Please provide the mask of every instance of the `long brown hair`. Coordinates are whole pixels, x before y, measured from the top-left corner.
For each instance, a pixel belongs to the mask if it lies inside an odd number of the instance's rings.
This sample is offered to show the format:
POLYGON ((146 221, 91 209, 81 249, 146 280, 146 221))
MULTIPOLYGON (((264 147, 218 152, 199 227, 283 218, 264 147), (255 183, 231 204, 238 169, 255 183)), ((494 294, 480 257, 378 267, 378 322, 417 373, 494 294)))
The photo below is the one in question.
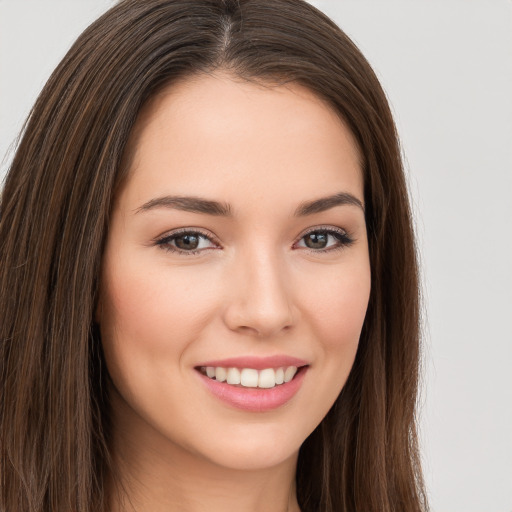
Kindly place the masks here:
POLYGON ((366 215, 372 275, 371 296, 355 362, 346 385, 329 413, 300 449, 297 471, 298 502, 303 512, 413 512, 427 509, 418 453, 415 416, 420 351, 418 274, 410 210, 396 131, 384 92, 365 58, 347 36, 326 16, 303 0, 123 0, 91 25, 77 40, 48 81, 31 112, 6 180, 0 206, 0 508, 1 512, 99 511, 105 509, 105 480, 114 471, 110 457, 109 401, 101 345, 93 320, 101 260, 113 196, 124 175, 127 140, 142 105, 160 89, 188 75, 222 68, 241 78, 268 84, 299 83, 326 100, 352 130, 363 156, 366 215))

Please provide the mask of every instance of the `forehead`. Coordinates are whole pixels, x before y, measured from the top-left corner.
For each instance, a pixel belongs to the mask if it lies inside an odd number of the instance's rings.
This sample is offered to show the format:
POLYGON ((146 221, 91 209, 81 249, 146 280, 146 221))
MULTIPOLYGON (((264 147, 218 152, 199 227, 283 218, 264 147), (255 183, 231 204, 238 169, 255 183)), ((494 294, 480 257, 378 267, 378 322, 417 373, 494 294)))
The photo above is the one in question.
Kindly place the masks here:
POLYGON ((131 203, 142 201, 155 194, 201 194, 205 197, 222 195, 225 200, 232 202, 246 193, 278 196, 279 191, 289 194, 327 195, 337 188, 353 193, 363 199, 363 181, 358 148, 353 136, 339 116, 326 102, 302 86, 292 83, 285 86, 267 86, 241 80, 224 73, 198 75, 176 83, 163 90, 149 101, 140 114, 129 142, 130 153, 129 178, 124 191, 131 203))

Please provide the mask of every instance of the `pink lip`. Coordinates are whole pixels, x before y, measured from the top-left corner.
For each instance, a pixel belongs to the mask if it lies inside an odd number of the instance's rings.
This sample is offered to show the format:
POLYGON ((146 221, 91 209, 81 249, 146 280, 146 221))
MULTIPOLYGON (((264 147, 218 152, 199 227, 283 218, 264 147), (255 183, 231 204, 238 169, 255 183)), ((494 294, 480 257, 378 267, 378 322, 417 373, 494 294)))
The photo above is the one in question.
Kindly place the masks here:
MULTIPOLYGON (((287 383, 284 383, 268 389, 238 387, 214 380, 204 375, 198 371, 196 373, 211 393, 221 400, 230 405, 239 409, 252 412, 263 412, 275 409, 290 401, 299 390, 309 367, 304 365, 298 371, 293 379, 287 383)), ((230 366, 248 368, 252 365, 245 365, 246 361, 244 358, 244 364, 240 366, 236 363, 230 366)), ((227 359, 220 364, 212 365, 208 364, 208 366, 225 366, 227 359)), ((274 367, 272 363, 269 366, 267 359, 264 368, 274 367)), ((281 367, 278 363, 275 367, 281 367)))
POLYGON ((276 356, 260 357, 252 356, 236 357, 219 360, 213 360, 199 363, 196 367, 207 367, 242 368, 250 368, 258 370, 291 366, 301 367, 309 364, 307 361, 294 357, 283 355, 274 355, 276 356))

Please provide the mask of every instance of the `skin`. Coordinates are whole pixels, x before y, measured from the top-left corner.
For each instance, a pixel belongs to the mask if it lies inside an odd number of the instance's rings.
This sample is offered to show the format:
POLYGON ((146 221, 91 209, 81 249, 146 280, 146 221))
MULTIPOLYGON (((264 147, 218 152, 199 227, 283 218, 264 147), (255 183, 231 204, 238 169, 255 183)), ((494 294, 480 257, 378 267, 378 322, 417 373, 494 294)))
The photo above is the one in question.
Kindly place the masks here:
POLYGON ((107 364, 112 379, 113 449, 125 495, 121 497, 118 486, 112 484, 111 510, 191 512, 236 510, 244 512, 298 512, 294 480, 299 447, 325 416, 344 385, 354 360, 370 294, 370 265, 363 207, 353 204, 338 205, 307 216, 293 216, 300 203, 344 192, 363 202, 363 179, 357 145, 347 127, 327 104, 300 85, 264 87, 219 72, 192 77, 164 90, 143 108, 130 141, 129 175, 116 197, 102 268, 100 299, 97 312, 107 364), (247 412, 224 403, 207 391, 194 367, 201 361, 248 355, 264 356, 284 354, 305 359, 310 365, 299 392, 286 405, 267 412, 247 412), (162 206, 140 210, 148 201, 168 195, 195 196, 230 204, 231 216, 210 215, 162 206), (157 241, 180 228, 195 228, 205 233, 198 253, 171 252, 157 241), (353 242, 344 246, 332 235, 324 239, 327 251, 307 247, 306 231, 316 228, 344 230, 353 242))

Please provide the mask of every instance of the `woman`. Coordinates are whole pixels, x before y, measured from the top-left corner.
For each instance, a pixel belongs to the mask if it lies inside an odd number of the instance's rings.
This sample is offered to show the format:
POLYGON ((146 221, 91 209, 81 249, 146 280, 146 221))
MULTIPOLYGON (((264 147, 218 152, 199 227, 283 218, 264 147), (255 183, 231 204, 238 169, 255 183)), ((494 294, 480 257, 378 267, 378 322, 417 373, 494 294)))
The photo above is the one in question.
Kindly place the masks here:
POLYGON ((0 211, 1 411, 1 509, 25 511, 157 510, 338 511, 419 511, 427 508, 419 463, 414 419, 419 355, 417 268, 409 207, 396 134, 384 93, 364 57, 338 27, 316 9, 300 0, 123 0, 93 24, 79 38, 49 80, 34 107, 5 182, 0 211))

